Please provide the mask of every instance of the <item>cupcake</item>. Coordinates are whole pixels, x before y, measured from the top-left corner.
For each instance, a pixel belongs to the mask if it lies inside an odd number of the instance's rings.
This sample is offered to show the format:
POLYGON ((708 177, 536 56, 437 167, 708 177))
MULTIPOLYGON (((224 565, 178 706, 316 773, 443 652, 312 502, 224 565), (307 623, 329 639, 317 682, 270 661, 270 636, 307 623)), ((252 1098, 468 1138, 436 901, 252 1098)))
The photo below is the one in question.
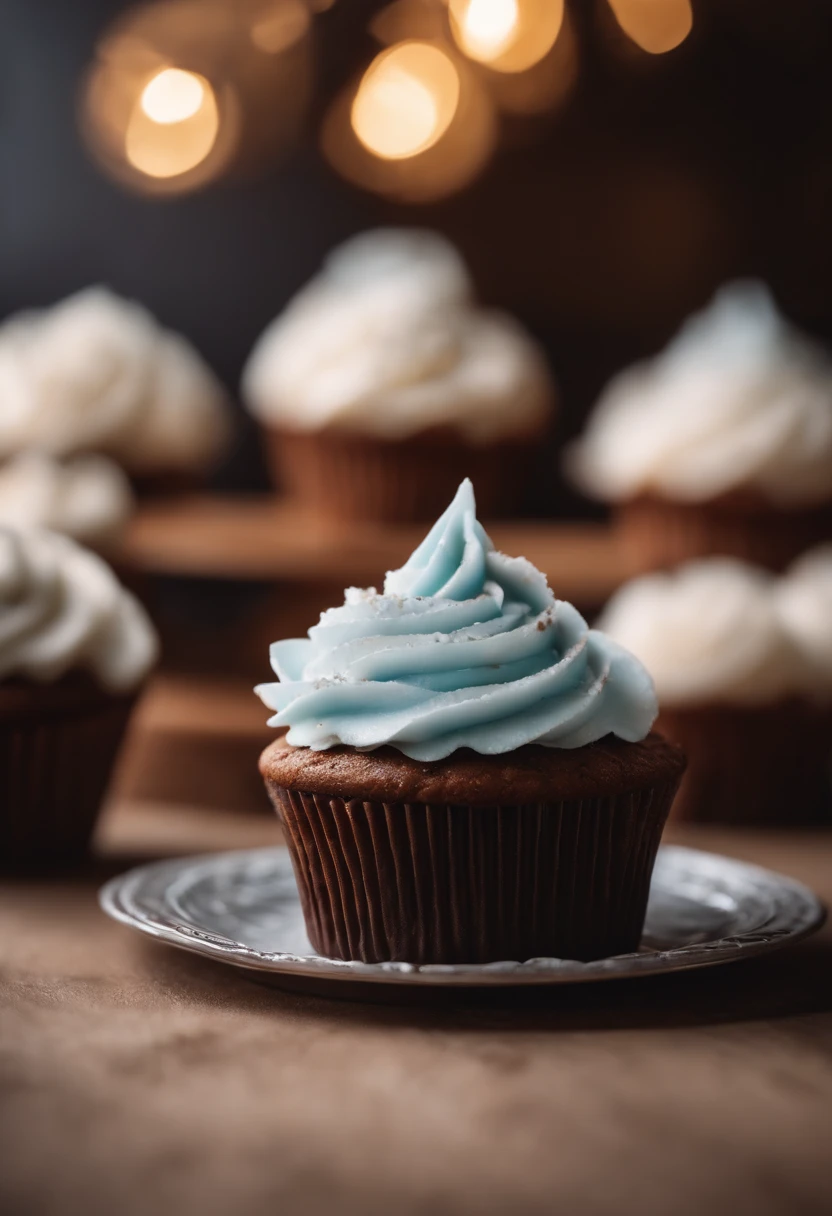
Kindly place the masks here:
POLYGON ((274 643, 270 657, 279 681, 256 689, 284 733, 263 752, 260 766, 292 855, 310 940, 320 955, 367 962, 474 963, 545 956, 593 959, 638 948, 657 845, 684 765, 681 751, 649 732, 657 709, 651 679, 635 657, 587 625, 572 605, 555 599, 544 578, 527 560, 497 553, 476 517, 472 485, 465 480, 451 505, 402 568, 387 574, 384 590, 348 588, 343 605, 325 612, 306 638, 274 643))
POLYGON ((610 601, 599 623, 608 634, 639 656, 654 678, 660 705, 659 728, 685 750, 689 764, 673 813, 681 818, 712 822, 792 825, 828 819, 832 805, 830 778, 832 736, 828 706, 832 693, 832 558, 828 550, 820 561, 806 562, 782 579, 733 559, 716 558, 690 563, 673 572, 645 575, 624 586, 610 601))
POLYGON ((832 360, 780 316, 767 289, 759 283, 738 283, 723 288, 706 310, 688 320, 668 347, 654 359, 627 370, 612 381, 603 394, 582 439, 566 454, 571 477, 589 494, 614 503, 617 523, 635 571, 662 568, 705 555, 733 556, 778 571, 810 546, 832 536, 832 360))
POLYGON ((145 309, 100 287, 87 289, 42 312, 22 313, 0 326, 0 459, 34 448, 61 458, 89 451, 110 456, 141 484, 167 484, 192 479, 215 462, 229 434, 228 410, 220 384, 191 345, 175 333, 162 329, 145 309))
POLYGON ((135 506, 130 483, 122 469, 108 458, 95 455, 76 456, 62 462, 42 452, 27 451, 0 465, 0 525, 58 531, 101 553, 111 553, 117 550, 135 506))
POLYGON ((485 514, 501 515, 521 506, 534 452, 551 424, 554 390, 543 355, 529 336, 509 316, 477 307, 467 270, 454 248, 436 233, 393 229, 363 233, 329 255, 320 274, 303 289, 258 340, 243 375, 243 397, 263 426, 276 481, 296 500, 332 518, 379 521, 432 520, 447 504, 465 471, 473 471, 485 514))
POLYGON ((158 652, 155 634, 140 604, 122 588, 108 566, 100 558, 57 533, 0 528, 0 867, 43 861, 65 861, 82 854, 87 847, 133 704, 158 652))

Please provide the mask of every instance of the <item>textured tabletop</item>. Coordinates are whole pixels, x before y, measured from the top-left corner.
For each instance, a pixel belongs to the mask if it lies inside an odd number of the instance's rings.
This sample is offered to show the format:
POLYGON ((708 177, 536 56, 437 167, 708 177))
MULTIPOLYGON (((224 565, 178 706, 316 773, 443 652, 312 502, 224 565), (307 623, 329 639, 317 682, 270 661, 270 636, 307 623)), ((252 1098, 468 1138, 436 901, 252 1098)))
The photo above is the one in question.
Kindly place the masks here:
MULTIPOLYGON (((780 955, 722 970, 524 996, 409 1008, 352 1004, 281 993, 203 961, 142 940, 99 914, 95 890, 106 877, 147 856, 267 843, 277 836, 270 818, 122 803, 112 808, 100 837, 101 860, 62 882, 5 881, 0 889, 0 1204, 4 1216, 137 1216, 179 1213, 267 1216, 323 1213, 353 1216, 605 1214, 820 1214, 832 1210, 832 933, 828 930, 780 955)), ((784 870, 832 898, 832 837, 707 832, 676 837, 784 870)))

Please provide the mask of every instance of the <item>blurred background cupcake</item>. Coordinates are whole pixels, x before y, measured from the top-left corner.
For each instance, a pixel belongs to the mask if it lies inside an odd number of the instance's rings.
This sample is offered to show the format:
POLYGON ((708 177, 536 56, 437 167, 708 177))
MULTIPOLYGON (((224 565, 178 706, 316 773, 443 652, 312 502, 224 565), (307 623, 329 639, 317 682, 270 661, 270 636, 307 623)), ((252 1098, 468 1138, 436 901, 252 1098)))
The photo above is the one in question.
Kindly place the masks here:
POLYGON ((74 860, 87 848, 136 699, 158 655, 157 637, 143 609, 100 558, 57 533, 0 527, 0 868, 74 860))
POLYGON ((96 455, 80 455, 62 461, 38 450, 26 450, 0 465, 0 525, 59 531, 98 552, 112 557, 116 556, 135 506, 135 498, 128 478, 119 465, 108 458, 96 455))
POLYGON ((140 486, 163 486, 197 478, 218 459, 230 433, 227 407, 219 383, 192 346, 179 335, 161 328, 146 309, 101 287, 88 288, 47 309, 14 315, 0 327, 0 454, 8 458, 33 449, 59 457, 91 452, 107 455, 120 464, 140 486))
POLYGON ((832 821, 832 639, 829 610, 832 606, 832 551, 826 549, 804 559, 783 579, 731 558, 712 558, 689 563, 672 572, 643 575, 621 588, 607 606, 598 625, 640 657, 655 680, 660 708, 658 728, 685 750, 689 763, 673 813, 676 818, 713 822, 794 825, 832 821))
POLYGON ((748 282, 723 287, 706 310, 690 318, 662 353, 617 375, 604 390, 582 438, 566 456, 575 481, 589 493, 614 503, 619 534, 636 569, 654 569, 708 554, 727 554, 778 570, 812 544, 832 536, 832 359, 796 330, 778 313, 772 296, 762 284, 748 282))
POLYGON ((329 255, 322 270, 260 337, 244 372, 243 397, 265 428, 269 455, 277 481, 294 498, 335 519, 386 521, 429 521, 442 510, 465 475, 474 478, 484 516, 513 513, 524 504, 524 491, 535 479, 537 454, 551 427, 555 392, 542 352, 514 319, 476 305, 471 280, 456 249, 436 233, 389 229, 360 234, 329 255))

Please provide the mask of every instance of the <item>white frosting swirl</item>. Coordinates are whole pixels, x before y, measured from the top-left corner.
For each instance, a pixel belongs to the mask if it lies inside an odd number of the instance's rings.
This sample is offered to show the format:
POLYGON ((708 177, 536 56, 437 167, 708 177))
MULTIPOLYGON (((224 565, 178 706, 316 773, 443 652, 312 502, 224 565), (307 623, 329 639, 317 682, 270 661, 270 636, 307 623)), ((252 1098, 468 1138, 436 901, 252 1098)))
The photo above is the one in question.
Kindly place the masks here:
POLYGON ((797 648, 778 610, 776 578, 734 559, 716 558, 690 563, 673 572, 651 574, 630 581, 612 597, 597 626, 639 657, 654 679, 660 706, 724 703, 743 705, 763 704, 806 692, 806 673, 797 648))
POLYGON ((805 554, 792 565, 780 582, 778 589, 778 608, 785 626, 803 658, 808 688, 816 696, 832 695, 832 545, 822 545, 805 554))
POLYGON ((79 456, 62 463, 43 453, 33 451, 22 453, 0 467, 0 523, 23 528, 38 528, 59 531, 97 550, 107 550, 117 546, 134 508, 134 500, 129 481, 119 466, 107 458, 95 455, 79 456))
POLYGON ((459 255, 444 239, 431 232, 392 229, 363 233, 329 255, 322 270, 265 331, 253 350, 244 373, 243 394, 251 410, 265 422, 307 432, 335 426, 386 439, 401 439, 434 427, 452 427, 471 443, 488 443, 503 437, 532 435, 544 429, 553 404, 553 386, 541 351, 511 317, 475 306, 471 282, 459 255))
POLYGON ((0 678, 21 677, 40 682, 52 682, 73 671, 86 671, 106 690, 115 694, 130 692, 140 684, 154 663, 159 649, 156 634, 142 606, 120 584, 109 567, 100 558, 59 534, 42 531, 22 531, 0 526, 0 678))
POLYGON ((198 469, 214 460, 227 437, 229 425, 224 394, 216 378, 193 348, 181 336, 162 329, 142 306, 122 299, 102 287, 86 289, 45 311, 19 314, 0 327, 0 457, 33 448, 60 455, 92 450, 110 455, 131 472, 141 474, 198 469))
POLYGON ((779 506, 811 505, 832 497, 832 363, 818 347, 794 330, 778 313, 769 291, 760 283, 735 283, 722 289, 708 308, 688 320, 668 347, 652 361, 641 363, 614 378, 601 397, 582 440, 567 452, 567 465, 576 483, 599 498, 618 500, 648 493, 685 501, 706 501, 738 489, 754 491, 779 506))

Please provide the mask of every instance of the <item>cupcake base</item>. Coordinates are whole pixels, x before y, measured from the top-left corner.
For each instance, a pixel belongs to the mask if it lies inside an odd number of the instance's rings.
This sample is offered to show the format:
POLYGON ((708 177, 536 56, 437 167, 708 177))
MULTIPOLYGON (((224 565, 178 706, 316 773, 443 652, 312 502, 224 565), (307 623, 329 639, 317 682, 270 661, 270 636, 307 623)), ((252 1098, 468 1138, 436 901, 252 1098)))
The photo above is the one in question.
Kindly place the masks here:
POLYGON ((320 955, 367 962, 476 963, 543 956, 589 960, 637 949, 639 943, 657 848, 684 763, 679 751, 653 736, 639 745, 610 740, 571 752, 529 746, 507 756, 485 757, 464 750, 442 762, 418 763, 387 748, 367 755, 340 748, 321 754, 273 743, 260 760, 268 791, 283 825, 293 861, 310 940, 320 955))
POLYGON ((74 674, 48 686, 13 680, 0 686, 0 869, 71 861, 85 854, 136 697, 115 697, 99 689, 91 679, 74 674))
POLYGON ((665 735, 683 748, 688 758, 688 766, 673 808, 673 819, 724 824, 791 827, 832 822, 832 715, 800 701, 785 701, 771 707, 742 707, 720 706, 662 710, 658 725, 665 735))
POLYGON ((713 555, 732 556, 780 573, 808 548, 832 538, 832 506, 827 505, 805 510, 777 509, 755 496, 728 495, 708 503, 683 503, 646 495, 615 507, 616 528, 630 568, 635 572, 669 568, 690 560, 713 555))
POLYGON ((476 486, 480 514, 494 518, 516 513, 523 507, 532 474, 538 444, 533 438, 478 446, 468 444, 452 432, 438 429, 406 440, 387 441, 334 430, 310 434, 270 428, 266 433, 268 458, 277 484, 294 500, 330 519, 386 523, 410 523, 432 521, 446 508, 464 477, 470 477, 476 486))

